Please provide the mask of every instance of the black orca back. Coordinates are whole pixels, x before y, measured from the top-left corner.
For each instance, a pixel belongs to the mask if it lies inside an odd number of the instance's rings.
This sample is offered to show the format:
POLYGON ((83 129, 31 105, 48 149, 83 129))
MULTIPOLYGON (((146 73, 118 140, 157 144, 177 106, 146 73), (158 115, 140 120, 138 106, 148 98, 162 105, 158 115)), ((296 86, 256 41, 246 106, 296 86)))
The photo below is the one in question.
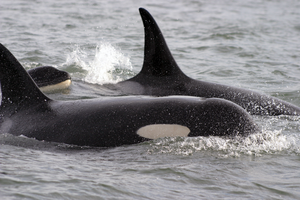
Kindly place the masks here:
POLYGON ((5 108, 11 108, 15 109, 20 108, 26 106, 26 107, 51 100, 43 94, 39 89, 23 67, 7 48, 0 44, 0 79, 2 96, 1 99, 1 111, 5 108))

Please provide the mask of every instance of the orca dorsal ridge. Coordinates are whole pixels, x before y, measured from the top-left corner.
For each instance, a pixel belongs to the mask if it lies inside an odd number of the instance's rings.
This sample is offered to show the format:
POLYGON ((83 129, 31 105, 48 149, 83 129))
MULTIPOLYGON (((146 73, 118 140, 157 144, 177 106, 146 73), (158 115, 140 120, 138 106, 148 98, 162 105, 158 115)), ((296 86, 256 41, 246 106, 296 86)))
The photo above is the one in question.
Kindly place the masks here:
POLYGON ((140 73, 135 77, 139 78, 147 76, 163 77, 166 76, 177 76, 186 77, 186 75, 181 71, 171 53, 169 49, 162 33, 156 22, 149 12, 143 8, 138 8, 144 25, 145 38, 144 55, 144 60, 142 69, 140 73))
POLYGON ((19 108, 31 106, 40 103, 49 101, 50 99, 43 94, 36 85, 32 79, 26 71, 14 56, 7 48, 0 44, 0 72, 1 94, 1 109, 8 108, 13 108, 13 110, 17 110, 19 108))

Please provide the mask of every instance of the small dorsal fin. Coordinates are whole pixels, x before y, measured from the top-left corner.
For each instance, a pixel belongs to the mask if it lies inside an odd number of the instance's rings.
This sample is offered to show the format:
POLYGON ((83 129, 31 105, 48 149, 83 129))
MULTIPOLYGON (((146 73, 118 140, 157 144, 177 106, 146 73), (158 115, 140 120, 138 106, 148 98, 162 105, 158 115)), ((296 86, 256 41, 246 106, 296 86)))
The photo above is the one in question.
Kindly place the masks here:
POLYGON ((142 8, 139 9, 141 15, 144 26, 145 36, 144 57, 144 61, 142 69, 140 73, 135 77, 140 78, 146 76, 153 76, 157 77, 170 76, 185 76, 185 74, 181 71, 173 57, 166 43, 163 35, 157 24, 154 19, 148 11, 142 8))
POLYGON ((47 100, 51 100, 43 94, 36 85, 32 79, 26 71, 18 61, 8 49, 1 44, 0 45, 0 72, 1 94, 1 108, 8 107, 13 107, 15 108, 34 105, 34 104, 49 101, 47 100))

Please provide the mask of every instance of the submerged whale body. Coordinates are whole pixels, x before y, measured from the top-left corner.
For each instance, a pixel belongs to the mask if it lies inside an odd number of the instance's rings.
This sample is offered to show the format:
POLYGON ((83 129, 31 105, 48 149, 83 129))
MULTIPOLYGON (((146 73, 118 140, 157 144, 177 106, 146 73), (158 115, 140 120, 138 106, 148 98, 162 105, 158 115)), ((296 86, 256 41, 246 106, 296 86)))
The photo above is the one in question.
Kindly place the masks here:
POLYGON ((203 136, 214 135, 219 136, 238 135, 245 136, 257 131, 257 127, 248 113, 242 108, 232 102, 221 99, 203 99, 196 97, 175 96, 171 97, 115 97, 68 101, 58 101, 50 99, 41 92, 35 83, 26 71, 12 54, 0 43, 0 71, 1 93, 0 120, 0 133, 9 133, 15 135, 22 135, 40 140, 86 146, 109 147, 113 147, 122 145, 133 144, 153 139, 170 136, 203 136))

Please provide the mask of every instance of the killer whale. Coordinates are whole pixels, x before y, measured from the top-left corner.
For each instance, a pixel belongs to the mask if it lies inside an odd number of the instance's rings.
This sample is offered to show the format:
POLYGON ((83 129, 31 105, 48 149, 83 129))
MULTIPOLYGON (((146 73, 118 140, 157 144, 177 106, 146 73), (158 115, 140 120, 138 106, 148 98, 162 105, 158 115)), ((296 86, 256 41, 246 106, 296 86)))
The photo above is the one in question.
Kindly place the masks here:
POLYGON ((45 93, 54 92, 58 90, 62 90, 68 88, 71 84, 71 77, 69 73, 68 72, 57 69, 51 66, 40 66, 42 67, 38 67, 31 69, 27 70, 28 74, 30 75, 42 92, 47 92, 45 93))
POLYGON ((222 98, 233 102, 239 105, 245 109, 251 114, 260 115, 300 115, 300 109, 299 107, 280 99, 253 91, 226 85, 207 82, 193 79, 184 74, 178 66, 169 49, 162 33, 155 20, 147 10, 140 8, 139 10, 144 26, 145 37, 144 52, 144 62, 141 70, 137 75, 132 78, 113 85, 111 84, 107 84, 99 87, 106 87, 110 89, 119 91, 121 95, 146 95, 157 96, 180 95, 184 95, 211 98, 222 98))
POLYGON ((57 101, 51 99, 41 92, 33 80, 22 66, 9 50, 0 43, 0 72, 1 94, 0 119, 0 133, 7 133, 15 135, 22 135, 40 140, 84 146, 113 147, 123 145, 133 144, 161 137, 172 136, 206 136, 210 135, 223 136, 233 136, 237 135, 244 136, 256 132, 258 129, 251 116, 241 107, 229 101, 215 98, 209 99, 203 99, 195 97, 176 96, 168 97, 143 97, 139 96, 113 97, 67 101, 57 101))
POLYGON ((184 74, 178 66, 169 49, 162 33, 155 20, 147 10, 140 8, 139 10, 144 26, 145 37, 144 52, 144 60, 142 69, 135 77, 118 83, 116 86, 126 94, 138 94, 159 96, 174 95, 186 95, 210 98, 222 98, 233 102, 239 105, 245 109, 251 114, 262 115, 300 115, 300 108, 292 104, 274 97, 263 94, 253 91, 235 87, 219 84, 202 81, 193 79, 184 74))

